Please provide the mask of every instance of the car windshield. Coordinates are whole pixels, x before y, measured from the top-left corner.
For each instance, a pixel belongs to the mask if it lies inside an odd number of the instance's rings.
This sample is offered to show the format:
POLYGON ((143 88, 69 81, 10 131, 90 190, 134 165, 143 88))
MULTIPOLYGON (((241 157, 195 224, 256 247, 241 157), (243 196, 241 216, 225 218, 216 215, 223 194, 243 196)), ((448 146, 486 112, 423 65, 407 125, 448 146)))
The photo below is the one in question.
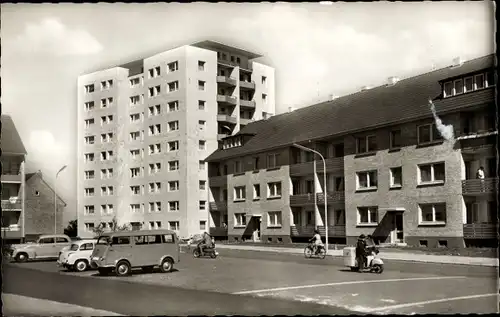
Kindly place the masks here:
POLYGON ((99 237, 97 244, 100 245, 108 245, 109 243, 109 237, 107 236, 103 236, 99 237))
POLYGON ((70 248, 71 251, 77 251, 79 247, 77 244, 72 244, 70 248))

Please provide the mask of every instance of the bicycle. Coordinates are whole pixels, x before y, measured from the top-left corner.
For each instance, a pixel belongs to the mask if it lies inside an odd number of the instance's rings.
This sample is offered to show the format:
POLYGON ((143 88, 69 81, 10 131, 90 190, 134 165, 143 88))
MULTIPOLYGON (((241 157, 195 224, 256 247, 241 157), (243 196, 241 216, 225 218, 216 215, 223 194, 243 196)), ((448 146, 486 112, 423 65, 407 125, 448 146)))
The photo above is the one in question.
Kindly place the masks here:
POLYGON ((321 245, 317 246, 316 251, 317 252, 312 251, 314 250, 314 245, 315 244, 311 243, 309 245, 305 247, 304 252, 304 254, 306 258, 310 258, 314 256, 323 259, 326 257, 326 252, 325 247, 321 245))

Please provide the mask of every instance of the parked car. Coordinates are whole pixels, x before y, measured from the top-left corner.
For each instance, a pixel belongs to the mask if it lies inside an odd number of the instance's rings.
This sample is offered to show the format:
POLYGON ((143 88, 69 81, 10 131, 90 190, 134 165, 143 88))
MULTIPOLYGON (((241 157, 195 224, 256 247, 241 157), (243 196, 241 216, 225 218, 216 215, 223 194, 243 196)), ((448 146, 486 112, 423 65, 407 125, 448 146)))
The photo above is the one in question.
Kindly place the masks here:
POLYGON ((60 266, 72 271, 84 272, 90 268, 91 256, 97 242, 97 240, 79 240, 73 242, 68 249, 61 251, 57 262, 59 266, 60 266))
POLYGON ((11 257, 18 262, 24 262, 28 260, 43 259, 57 259, 61 250, 71 244, 71 239, 66 235, 58 234, 53 235, 41 235, 35 243, 29 243, 14 245, 12 245, 12 253, 11 257))
POLYGON ((107 233, 102 234, 99 238, 92 254, 92 260, 91 264, 93 268, 97 268, 101 275, 106 275, 114 270, 117 276, 123 276, 130 275, 133 268, 140 268, 146 272, 152 272, 154 267, 158 266, 162 272, 170 272, 173 268, 174 263, 179 262, 179 255, 180 251, 179 240, 175 232, 170 230, 140 230, 136 231, 127 231, 107 233))

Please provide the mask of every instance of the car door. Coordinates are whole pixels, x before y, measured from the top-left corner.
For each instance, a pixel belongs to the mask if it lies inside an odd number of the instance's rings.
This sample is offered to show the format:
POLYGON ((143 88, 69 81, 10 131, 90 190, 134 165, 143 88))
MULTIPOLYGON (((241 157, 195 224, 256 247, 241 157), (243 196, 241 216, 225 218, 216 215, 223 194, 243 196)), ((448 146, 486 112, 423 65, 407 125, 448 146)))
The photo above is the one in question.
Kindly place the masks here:
MULTIPOLYGON (((44 238, 41 238, 38 242, 38 244, 36 248, 36 257, 41 257, 43 258, 50 257, 51 254, 53 254, 55 247, 55 239, 52 237, 48 237, 44 238)), ((57 252, 56 255, 57 257, 57 252)))
POLYGON ((94 248, 94 244, 91 242, 87 243, 85 243, 80 247, 79 258, 84 259, 86 259, 90 261, 91 256, 94 248))

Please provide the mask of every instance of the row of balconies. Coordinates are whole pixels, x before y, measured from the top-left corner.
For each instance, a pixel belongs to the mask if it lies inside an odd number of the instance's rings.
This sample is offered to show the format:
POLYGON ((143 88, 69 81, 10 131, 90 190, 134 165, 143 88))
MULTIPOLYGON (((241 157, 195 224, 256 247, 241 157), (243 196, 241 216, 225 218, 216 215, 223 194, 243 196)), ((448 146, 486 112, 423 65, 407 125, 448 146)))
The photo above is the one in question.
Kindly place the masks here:
MULTIPOLYGON (((220 104, 235 106, 237 103, 237 98, 232 96, 218 94, 217 97, 217 102, 222 103, 220 104)), ((250 108, 254 109, 256 105, 254 100, 248 100, 240 99, 240 106, 243 107, 250 108)))
MULTIPOLYGON (((238 81, 237 79, 229 76, 217 76, 217 82, 224 85, 231 86, 236 86, 238 81)), ((254 81, 249 81, 251 82, 246 81, 242 81, 240 80, 239 82, 240 88, 245 89, 251 90, 255 90, 256 85, 254 81)))

